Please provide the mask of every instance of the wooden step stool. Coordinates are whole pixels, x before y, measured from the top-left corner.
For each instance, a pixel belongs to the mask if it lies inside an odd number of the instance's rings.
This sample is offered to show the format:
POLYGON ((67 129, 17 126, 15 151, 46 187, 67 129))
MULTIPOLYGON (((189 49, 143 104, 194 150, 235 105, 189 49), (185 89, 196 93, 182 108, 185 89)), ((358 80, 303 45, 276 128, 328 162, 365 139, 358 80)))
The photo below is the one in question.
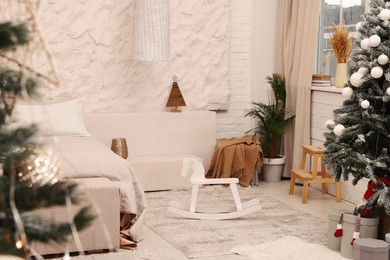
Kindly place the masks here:
POLYGON ((322 193, 325 194, 327 193, 327 183, 335 183, 336 193, 336 199, 339 204, 341 201, 340 183, 335 181, 333 177, 327 173, 323 156, 324 146, 314 146, 302 145, 302 155, 299 170, 295 169, 291 170, 291 176, 289 193, 291 196, 294 192, 295 180, 296 178, 303 181, 303 188, 302 203, 307 203, 308 193, 308 189, 309 183, 322 183, 322 193), (310 172, 305 171, 306 154, 308 154, 313 157, 312 171, 310 172), (321 162, 321 171, 317 172, 319 159, 321 162))

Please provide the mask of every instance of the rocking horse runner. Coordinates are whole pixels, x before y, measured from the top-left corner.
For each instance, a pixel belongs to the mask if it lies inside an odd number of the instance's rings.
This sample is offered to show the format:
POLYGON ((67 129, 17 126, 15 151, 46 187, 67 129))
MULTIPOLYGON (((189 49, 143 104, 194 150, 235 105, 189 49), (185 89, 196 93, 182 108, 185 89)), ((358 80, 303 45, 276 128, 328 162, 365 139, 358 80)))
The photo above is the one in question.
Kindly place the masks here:
POLYGON ((200 219, 217 220, 238 218, 243 216, 260 210, 259 200, 255 199, 242 203, 237 188, 238 178, 229 178, 207 179, 205 177, 205 173, 204 168, 201 162, 193 158, 183 158, 183 166, 181 172, 182 177, 187 176, 188 172, 192 169, 191 184, 192 182, 192 191, 191 200, 189 204, 182 203, 174 201, 170 201, 167 211, 173 214, 188 218, 200 219), (199 206, 196 205, 199 188, 200 185, 209 185, 212 184, 229 184, 231 189, 235 204, 235 206, 205 207, 199 206))

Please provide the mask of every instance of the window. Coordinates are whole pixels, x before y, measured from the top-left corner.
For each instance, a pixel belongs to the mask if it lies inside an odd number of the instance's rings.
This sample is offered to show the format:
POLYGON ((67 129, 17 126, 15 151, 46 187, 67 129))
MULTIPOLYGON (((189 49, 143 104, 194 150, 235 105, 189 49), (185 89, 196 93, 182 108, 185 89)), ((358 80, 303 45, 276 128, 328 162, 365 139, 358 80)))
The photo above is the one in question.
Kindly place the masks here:
POLYGON ((334 56, 333 51, 329 42, 329 38, 333 30, 332 25, 342 22, 349 31, 352 39, 356 38, 355 24, 362 20, 362 14, 368 10, 368 0, 322 0, 320 20, 317 61, 317 73, 322 74, 331 75, 334 79, 337 61, 334 56))

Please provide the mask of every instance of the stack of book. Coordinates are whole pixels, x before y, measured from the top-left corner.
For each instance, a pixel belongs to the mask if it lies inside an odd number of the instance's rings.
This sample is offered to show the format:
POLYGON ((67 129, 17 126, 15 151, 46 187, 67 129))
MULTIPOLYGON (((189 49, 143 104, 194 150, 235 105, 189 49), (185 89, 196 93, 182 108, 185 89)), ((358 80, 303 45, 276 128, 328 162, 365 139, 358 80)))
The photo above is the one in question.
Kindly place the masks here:
POLYGON ((313 74, 312 79, 312 86, 321 87, 330 87, 331 85, 331 76, 329 75, 313 74))

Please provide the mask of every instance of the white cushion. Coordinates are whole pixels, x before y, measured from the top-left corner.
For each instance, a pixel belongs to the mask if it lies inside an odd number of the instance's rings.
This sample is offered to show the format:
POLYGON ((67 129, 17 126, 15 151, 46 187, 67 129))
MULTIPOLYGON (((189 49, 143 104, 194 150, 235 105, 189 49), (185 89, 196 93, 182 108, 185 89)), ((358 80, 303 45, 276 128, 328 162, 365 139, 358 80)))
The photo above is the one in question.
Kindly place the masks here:
POLYGON ((48 104, 18 104, 15 106, 13 114, 15 119, 14 126, 26 126, 32 124, 37 124, 39 128, 39 132, 38 135, 45 136, 90 136, 84 124, 83 115, 82 100, 78 98, 63 102, 48 104))

